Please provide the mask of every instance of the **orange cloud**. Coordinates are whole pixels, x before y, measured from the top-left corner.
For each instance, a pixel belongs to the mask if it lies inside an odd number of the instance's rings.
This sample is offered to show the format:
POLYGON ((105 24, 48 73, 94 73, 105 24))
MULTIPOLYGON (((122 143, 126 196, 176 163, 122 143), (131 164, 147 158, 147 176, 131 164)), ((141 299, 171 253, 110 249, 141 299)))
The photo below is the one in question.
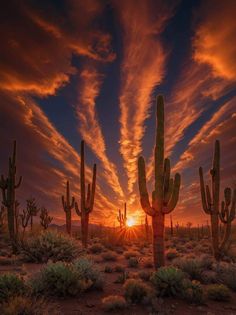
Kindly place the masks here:
MULTIPOLYGON (((79 184, 79 176, 80 158, 78 153, 56 129, 36 103, 29 98, 16 96, 1 93, 1 102, 0 107, 2 120, 1 127, 1 134, 4 135, 1 139, 1 147, 7 148, 1 156, 1 165, 4 165, 5 171, 7 168, 7 157, 12 146, 8 139, 16 139, 18 144, 18 156, 17 171, 23 175, 23 182, 21 187, 17 193, 17 197, 22 201, 29 197, 29 194, 36 195, 40 203, 46 203, 46 205, 53 213, 55 219, 64 217, 60 199, 61 194, 64 193, 64 187, 66 179, 70 179, 71 183, 71 187, 75 198, 80 198, 79 193, 80 189, 79 184), (9 133, 4 132, 8 127, 9 133), (56 168, 52 160, 57 164, 56 168)), ((115 204, 109 200, 101 189, 98 179, 94 212, 91 218, 91 222, 97 222, 100 212, 103 214, 104 209, 109 209, 110 213, 114 216, 116 212, 115 204)), ((91 169, 86 167, 87 178, 91 180, 91 169)), ((78 219, 77 215, 74 215, 74 219, 78 219)))
POLYGON ((234 0, 223 1, 219 0, 213 1, 204 1, 204 4, 199 12, 200 22, 197 28, 194 43, 195 50, 194 55, 195 60, 201 63, 206 63, 211 66, 215 75, 222 77, 228 80, 236 80, 236 47, 235 43, 236 33, 236 6, 234 0))
POLYGON ((71 64, 71 60, 72 54, 82 55, 94 59, 102 61, 111 60, 115 57, 110 48, 110 36, 94 28, 93 21, 102 12, 104 5, 98 0, 91 0, 82 2, 72 0, 66 1, 62 12, 58 7, 50 4, 42 10, 36 2, 25 1, 20 3, 13 0, 4 4, 4 8, 0 14, 1 21, 0 76, 0 88, 5 90, 19 92, 25 92, 35 94, 42 96, 49 95, 53 95, 57 89, 68 82, 70 75, 74 74, 76 70, 71 64))
POLYGON ((123 31, 123 59, 121 67, 121 78, 120 107, 121 111, 120 122, 121 126, 120 147, 120 151, 124 160, 124 167, 127 173, 128 179, 128 190, 131 194, 133 190, 133 186, 136 181, 137 162, 137 158, 141 152, 141 144, 145 129, 144 122, 149 115, 148 111, 150 107, 153 89, 163 80, 165 66, 166 54, 163 48, 159 37, 165 26, 167 21, 171 16, 173 12, 173 7, 167 7, 164 1, 114 1, 123 31), (159 8, 156 10, 155 4, 159 8))
POLYGON ((124 198, 124 194, 119 182, 116 166, 110 161, 107 155, 105 142, 99 122, 96 111, 96 99, 99 94, 102 81, 102 77, 93 65, 87 65, 87 68, 85 65, 80 75, 80 79, 78 91, 79 94, 78 98, 78 102, 76 106, 76 111, 80 122, 79 125, 79 130, 82 137, 85 141, 90 147, 96 156, 101 160, 104 170, 101 175, 105 178, 107 182, 118 195, 122 199, 124 198))

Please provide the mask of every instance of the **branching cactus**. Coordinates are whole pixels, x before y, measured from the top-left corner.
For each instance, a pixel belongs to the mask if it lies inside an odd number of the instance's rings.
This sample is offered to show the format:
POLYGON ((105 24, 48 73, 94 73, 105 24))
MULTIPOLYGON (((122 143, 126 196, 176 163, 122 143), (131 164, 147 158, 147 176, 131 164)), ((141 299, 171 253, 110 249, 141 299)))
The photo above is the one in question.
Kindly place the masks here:
POLYGON ((43 206, 40 210, 40 222, 41 226, 45 229, 43 230, 46 230, 51 222, 52 222, 53 218, 54 217, 49 216, 48 210, 44 207, 43 206))
POLYGON ((127 210, 126 203, 124 203, 124 212, 123 214, 119 208, 119 210, 118 214, 117 219, 120 224, 120 228, 125 227, 126 227, 127 221, 127 210))
POLYGON ((154 265, 156 269, 165 265, 165 259, 164 237, 165 221, 165 215, 171 213, 176 206, 178 201, 181 177, 178 173, 175 176, 174 181, 170 176, 170 161, 167 157, 164 161, 164 101, 162 96, 157 96, 157 104, 156 119, 157 123, 156 134, 156 142, 154 156, 155 165, 154 166, 155 186, 152 195, 152 203, 150 203, 146 182, 146 177, 145 162, 143 157, 140 157, 138 161, 138 175, 140 198, 141 205, 146 214, 152 216, 153 244, 153 249, 154 265))
POLYGON ((75 201, 73 196, 70 202, 70 190, 69 181, 67 181, 66 188, 66 201, 63 195, 62 198, 62 205, 66 215, 66 226, 67 232, 70 236, 71 234, 71 211, 74 207, 75 201))
POLYGON ((149 229, 148 218, 146 214, 145 219, 145 229, 146 239, 148 242, 149 238, 149 229))
POLYGON ((221 210, 219 213, 219 217, 221 221, 225 226, 225 231, 224 236, 222 242, 220 246, 220 251, 224 252, 227 248, 231 233, 231 224, 232 222, 235 218, 236 198, 236 192, 235 188, 232 195, 232 190, 229 188, 225 188, 224 193, 224 201, 222 201, 221 206, 221 210))
POLYGON ((2 191, 2 196, 3 202, 2 200, 3 205, 7 208, 8 228, 10 237, 13 242, 13 250, 15 246, 15 239, 16 235, 15 226, 15 191, 20 185, 22 180, 22 176, 20 176, 18 183, 16 180, 16 141, 14 141, 13 150, 13 155, 9 159, 8 177, 6 178, 5 179, 3 175, 1 175, 0 183, 0 187, 2 191))
POLYGON ((87 192, 86 194, 85 177, 85 167, 84 146, 84 141, 81 141, 81 160, 80 181, 80 195, 81 193, 80 210, 77 201, 75 204, 75 208, 76 212, 81 218, 81 235, 82 243, 83 247, 87 247, 88 236, 89 216, 93 209, 94 203, 96 184, 96 164, 94 164, 93 168, 92 189, 90 184, 88 184, 87 192))
POLYGON ((215 145, 213 161, 212 169, 210 170, 211 180, 211 192, 209 186, 204 183, 203 171, 202 167, 199 168, 200 184, 202 204, 203 209, 205 213, 210 215, 211 221, 211 233, 213 253, 216 260, 220 259, 219 244, 219 208, 220 186, 220 144, 219 140, 216 140, 215 145))

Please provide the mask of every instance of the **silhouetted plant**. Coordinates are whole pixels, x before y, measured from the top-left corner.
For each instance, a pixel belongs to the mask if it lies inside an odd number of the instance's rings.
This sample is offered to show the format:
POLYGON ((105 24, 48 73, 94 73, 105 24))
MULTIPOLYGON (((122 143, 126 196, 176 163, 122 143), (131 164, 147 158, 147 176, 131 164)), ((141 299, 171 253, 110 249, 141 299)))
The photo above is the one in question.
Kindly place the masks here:
POLYGON ((180 175, 176 174, 174 180, 170 178, 170 161, 167 157, 164 161, 164 101, 162 96, 158 96, 157 101, 157 105, 156 118, 157 122, 156 137, 156 142, 154 156, 155 164, 154 162, 155 174, 155 187, 152 196, 152 204, 150 204, 146 181, 146 177, 145 162, 143 157, 139 157, 138 164, 138 177, 140 197, 141 206, 145 212, 152 217, 153 241, 153 250, 154 264, 156 269, 165 264, 165 248, 164 243, 165 215, 173 211, 178 201, 180 185, 180 175))
POLYGON ((40 223, 42 227, 46 230, 51 222, 52 222, 53 218, 54 217, 49 216, 48 211, 45 207, 42 207, 40 210, 40 223))
POLYGON ((66 226, 67 232, 70 236, 71 234, 71 210, 74 208, 75 200, 73 196, 70 202, 70 190, 69 181, 67 181, 66 188, 66 201, 63 195, 62 198, 62 205, 66 215, 66 226))
POLYGON ((82 241, 83 247, 87 248, 88 236, 89 216, 93 209, 95 193, 96 185, 96 164, 94 164, 93 169, 92 189, 89 183, 88 186, 87 191, 87 195, 86 197, 85 176, 85 167, 84 146, 84 141, 81 141, 81 163, 80 168, 81 166, 80 173, 80 189, 81 199, 80 203, 81 203, 80 209, 79 209, 77 201, 75 204, 75 208, 77 213, 81 218, 81 227, 82 241))
POLYGON ((13 249, 15 252, 16 248, 16 244, 15 225, 15 191, 20 185, 22 180, 22 176, 21 175, 17 184, 16 181, 16 141, 14 141, 13 150, 13 155, 9 159, 8 174, 7 178, 4 178, 4 175, 1 175, 0 183, 0 187, 2 192, 2 201, 3 205, 7 208, 8 228, 10 237, 12 242, 13 249))
POLYGON ((126 227, 127 223, 127 210, 126 203, 124 203, 124 210, 123 214, 119 208, 117 219, 120 224, 120 228, 125 227, 126 227))

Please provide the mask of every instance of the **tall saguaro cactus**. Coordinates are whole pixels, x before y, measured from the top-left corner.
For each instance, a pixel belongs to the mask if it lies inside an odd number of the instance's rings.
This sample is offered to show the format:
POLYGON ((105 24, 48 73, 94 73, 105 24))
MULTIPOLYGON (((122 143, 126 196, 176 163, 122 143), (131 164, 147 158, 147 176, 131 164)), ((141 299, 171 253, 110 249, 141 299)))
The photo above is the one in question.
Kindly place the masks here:
POLYGON ((81 218, 81 225, 82 243, 83 247, 87 248, 88 234, 89 216, 93 209, 96 185, 96 164, 94 164, 93 168, 92 189, 90 184, 89 183, 87 189, 87 193, 86 194, 85 178, 85 167, 84 146, 84 141, 81 141, 81 159, 80 180, 80 195, 81 193, 80 210, 76 201, 75 205, 75 209, 77 213, 81 218))
POLYGON ((221 210, 219 213, 219 217, 221 221, 225 226, 225 230, 224 235, 222 242, 220 246, 220 251, 225 251, 230 237, 231 231, 231 224, 232 222, 235 218, 236 198, 236 189, 234 189, 233 194, 231 189, 227 187, 224 191, 224 201, 222 201, 221 206, 221 210))
POLYGON ((164 265, 165 261, 164 235, 165 221, 165 214, 168 214, 174 210, 178 201, 181 177, 178 173, 175 176, 174 181, 170 176, 170 161, 168 158, 164 159, 164 101, 162 96, 158 96, 157 100, 156 119, 157 123, 156 134, 156 142, 154 156, 155 163, 154 164, 154 169, 155 183, 154 190, 152 194, 152 204, 150 204, 146 181, 146 177, 145 162, 143 157, 139 157, 138 164, 138 179, 141 205, 146 214, 152 216, 153 244, 153 250, 154 264, 156 269, 164 265))
POLYGON ((219 140, 216 140, 215 144, 213 162, 212 169, 210 170, 211 180, 211 192, 209 186, 204 183, 203 171, 202 167, 199 168, 200 186, 201 192, 202 206, 205 213, 210 215, 211 221, 211 231, 212 245, 214 257, 218 260, 220 258, 219 245, 219 209, 220 187, 220 144, 219 140))
POLYGON ((14 249, 15 237, 16 239, 15 220, 15 191, 20 185, 22 180, 22 176, 20 176, 19 180, 16 184, 16 141, 14 141, 13 148, 13 153, 12 157, 9 157, 8 176, 6 179, 2 174, 1 176, 0 183, 0 187, 2 191, 2 196, 3 202, 2 200, 3 205, 7 208, 8 228, 10 237, 13 243, 13 247, 14 249))
POLYGON ((63 194, 62 197, 62 205, 66 215, 66 229, 68 234, 71 235, 71 210, 74 208, 75 200, 73 196, 70 203, 70 190, 69 181, 67 181, 66 186, 66 201, 63 194))
POLYGON ((236 190, 233 191, 233 196, 230 188, 225 188, 224 193, 224 200, 221 204, 221 210, 219 205, 220 195, 220 144, 219 140, 216 140, 215 144, 213 161, 213 165, 210 171, 211 179, 211 192, 209 186, 204 184, 203 172, 202 167, 199 168, 200 184, 202 202, 202 206, 205 213, 210 215, 211 221, 211 233, 213 253, 216 260, 220 259, 222 254, 226 249, 230 237, 231 229, 231 224, 235 217, 236 197, 236 190), (225 231, 223 239, 220 244, 219 229, 219 218, 225 226, 225 231))
POLYGON ((125 227, 126 227, 127 221, 127 210, 126 203, 124 203, 124 212, 123 214, 119 208, 119 210, 118 214, 117 219, 120 224, 120 228, 125 227))

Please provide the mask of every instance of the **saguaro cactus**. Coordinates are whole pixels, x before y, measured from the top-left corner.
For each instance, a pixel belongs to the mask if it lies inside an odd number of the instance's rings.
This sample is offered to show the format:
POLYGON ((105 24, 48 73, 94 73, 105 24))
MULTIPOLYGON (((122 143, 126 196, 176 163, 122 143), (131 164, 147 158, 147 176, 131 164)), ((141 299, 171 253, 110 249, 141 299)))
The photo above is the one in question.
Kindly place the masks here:
POLYGON ((146 177, 145 162, 143 157, 139 157, 138 164, 138 179, 141 205, 146 214, 152 216, 153 244, 153 249, 154 265, 156 269, 164 265, 165 263, 164 235, 165 221, 165 214, 168 214, 173 211, 177 203, 179 195, 180 183, 181 178, 178 172, 175 176, 174 180, 170 178, 170 161, 167 157, 164 161, 164 101, 162 96, 157 96, 157 102, 156 119, 157 123, 156 134, 156 142, 154 155, 155 165, 154 163, 155 186, 152 195, 152 204, 150 204, 146 181, 146 177))
POLYGON ((149 238, 149 229, 148 218, 146 214, 145 219, 145 229, 146 239, 148 242, 149 238))
POLYGON ((81 141, 81 159, 80 180, 80 185, 81 203, 80 210, 76 201, 75 205, 75 209, 77 213, 81 218, 81 232, 82 236, 81 238, 83 247, 87 247, 88 234, 89 216, 93 209, 96 185, 96 164, 94 164, 93 168, 92 189, 90 184, 88 184, 87 193, 86 195, 85 178, 85 167, 84 146, 84 141, 81 141))
POLYGON ((120 228, 125 227, 126 227, 127 221, 127 210, 126 203, 124 203, 124 212, 123 214, 119 208, 119 213, 117 217, 117 219, 120 224, 120 228))
POLYGON ((5 179, 3 175, 1 175, 0 186, 2 193, 3 205, 7 208, 8 228, 10 237, 13 242, 14 245, 15 241, 15 233, 16 235, 15 228, 15 191, 20 185, 22 180, 22 176, 21 175, 17 184, 16 181, 16 141, 14 141, 13 150, 13 155, 9 159, 8 177, 5 179))
POLYGON ((231 224, 232 222, 235 218, 236 198, 236 189, 234 189, 232 197, 232 192, 230 188, 226 187, 224 191, 224 201, 222 201, 221 206, 221 212, 220 210, 219 215, 221 222, 225 225, 225 229, 224 236, 222 242, 220 246, 220 251, 225 251, 230 237, 231 231, 231 224))
POLYGON ((67 181, 66 188, 66 201, 63 195, 62 198, 62 202, 63 208, 65 212, 66 216, 66 226, 67 232, 70 236, 71 234, 71 211, 74 207, 75 201, 73 196, 70 203, 70 190, 69 181, 67 181))
POLYGON ((210 170, 212 191, 211 193, 208 185, 205 186, 204 182, 203 171, 202 167, 199 168, 200 186, 201 192, 202 206, 205 213, 210 215, 211 221, 211 233, 213 253, 216 260, 220 259, 219 244, 219 208, 220 186, 220 144, 219 140, 216 140, 215 145, 213 161, 212 169, 210 170))

